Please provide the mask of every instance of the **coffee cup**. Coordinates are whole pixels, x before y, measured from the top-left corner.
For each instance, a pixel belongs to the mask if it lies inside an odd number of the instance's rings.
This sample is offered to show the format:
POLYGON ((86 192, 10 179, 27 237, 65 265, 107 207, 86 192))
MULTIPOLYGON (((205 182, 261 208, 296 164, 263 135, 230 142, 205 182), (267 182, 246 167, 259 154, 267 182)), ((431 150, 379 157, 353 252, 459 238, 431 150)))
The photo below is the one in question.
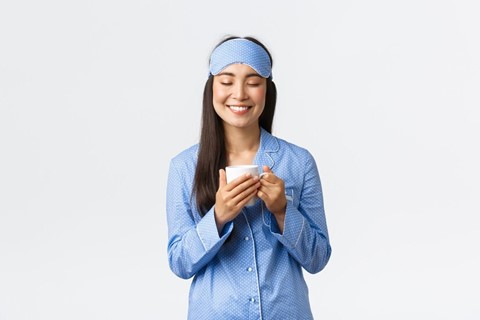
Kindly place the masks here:
MULTIPOLYGON (((251 174, 252 177, 256 176, 260 178, 266 173, 259 174, 259 169, 258 165, 234 165, 232 166, 228 166, 225 168, 227 184, 231 182, 237 178, 245 174, 251 174)), ((250 201, 246 203, 246 206, 250 206, 254 205, 258 197, 254 196, 250 201)))

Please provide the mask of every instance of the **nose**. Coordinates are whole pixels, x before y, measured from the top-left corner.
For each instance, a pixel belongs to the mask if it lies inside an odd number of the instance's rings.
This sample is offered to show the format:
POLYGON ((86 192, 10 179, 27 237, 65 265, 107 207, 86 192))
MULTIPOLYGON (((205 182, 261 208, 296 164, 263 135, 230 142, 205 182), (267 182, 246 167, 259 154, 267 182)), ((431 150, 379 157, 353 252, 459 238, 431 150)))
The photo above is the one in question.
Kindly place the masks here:
POLYGON ((242 83, 239 83, 235 85, 233 91, 233 98, 237 99, 235 100, 241 100, 239 101, 246 100, 248 97, 248 95, 246 91, 246 85, 242 83))

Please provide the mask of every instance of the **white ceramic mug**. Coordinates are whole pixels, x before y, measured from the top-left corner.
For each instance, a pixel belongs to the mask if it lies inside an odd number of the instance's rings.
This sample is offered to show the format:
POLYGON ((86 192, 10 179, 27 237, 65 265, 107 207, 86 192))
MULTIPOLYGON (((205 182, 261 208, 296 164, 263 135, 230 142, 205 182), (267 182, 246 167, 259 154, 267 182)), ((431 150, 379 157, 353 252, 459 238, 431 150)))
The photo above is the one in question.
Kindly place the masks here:
MULTIPOLYGON (((248 173, 252 175, 252 177, 256 176, 260 178, 266 173, 259 174, 259 169, 258 165, 235 165, 233 166, 228 166, 225 168, 227 183, 229 183, 239 177, 243 175, 248 173)), ((254 205, 258 197, 254 196, 250 201, 246 203, 246 206, 250 206, 254 205)))

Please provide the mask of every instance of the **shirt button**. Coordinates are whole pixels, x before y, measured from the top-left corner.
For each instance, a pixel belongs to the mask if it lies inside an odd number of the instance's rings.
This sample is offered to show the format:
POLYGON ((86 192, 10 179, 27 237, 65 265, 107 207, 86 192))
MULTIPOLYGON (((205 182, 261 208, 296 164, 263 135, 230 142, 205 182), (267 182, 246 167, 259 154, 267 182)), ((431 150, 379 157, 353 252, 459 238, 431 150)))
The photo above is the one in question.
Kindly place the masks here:
POLYGON ((250 267, 248 267, 247 270, 248 272, 252 272, 250 271, 254 270, 250 267))
POLYGON ((252 298, 250 298, 250 302, 253 302, 251 303, 255 302, 255 300, 252 296, 252 298))
POLYGON ((247 236, 244 238, 247 242, 249 239, 249 237, 247 236))

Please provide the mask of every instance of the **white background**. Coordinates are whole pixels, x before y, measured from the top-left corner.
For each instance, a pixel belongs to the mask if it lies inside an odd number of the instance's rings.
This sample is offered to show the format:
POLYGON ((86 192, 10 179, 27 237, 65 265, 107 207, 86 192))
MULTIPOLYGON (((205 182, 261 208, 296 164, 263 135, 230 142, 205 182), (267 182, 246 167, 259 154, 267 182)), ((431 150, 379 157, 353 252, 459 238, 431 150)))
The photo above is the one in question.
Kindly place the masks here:
POLYGON ((186 318, 189 282, 175 277, 168 268, 165 192, 169 159, 198 140, 202 94, 210 49, 226 35, 253 35, 265 43, 272 53, 279 99, 273 134, 309 149, 316 159, 321 174, 333 254, 325 270, 315 275, 306 274, 315 319, 480 319, 479 147, 480 127, 480 6, 478 1, 446 0, 362 1, 305 1, 299 3, 272 1, 66 1, 1 0, 0 5, 0 320, 49 319, 182 319, 186 318))

